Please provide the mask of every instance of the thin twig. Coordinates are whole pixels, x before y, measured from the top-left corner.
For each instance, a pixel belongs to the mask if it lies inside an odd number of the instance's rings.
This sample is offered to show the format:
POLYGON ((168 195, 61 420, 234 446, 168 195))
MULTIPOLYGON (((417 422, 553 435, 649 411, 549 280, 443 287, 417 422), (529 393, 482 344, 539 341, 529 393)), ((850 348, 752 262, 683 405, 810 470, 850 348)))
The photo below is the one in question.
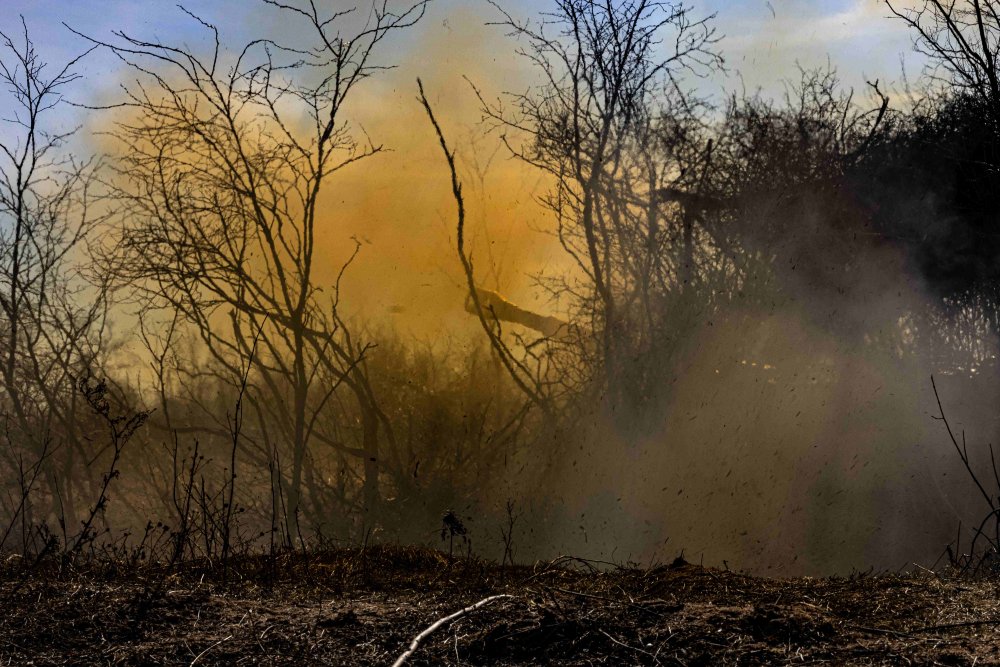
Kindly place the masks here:
POLYGON ((232 634, 213 644, 202 651, 189 663, 189 667, 193 667, 199 660, 201 658, 211 650, 216 647, 233 638, 232 634))
POLYGON ((913 633, 933 632, 938 630, 991 625, 1000 625, 1000 619, 987 619, 985 620, 949 623, 922 627, 912 630, 913 633))
POLYGON ((659 660, 657 656, 643 649, 631 646, 617 639, 602 629, 598 629, 598 631, 614 643, 631 651, 637 652, 651 657, 659 665, 659 660))
POLYGON ((978 488, 984 498, 991 509, 997 509, 991 496, 985 489, 977 476, 971 466, 964 440, 964 431, 963 434, 963 444, 960 446, 948 420, 945 415, 934 377, 931 376, 932 387, 939 410, 940 415, 938 419, 943 422, 950 439, 954 447, 958 453, 969 475, 978 488))
POLYGON ((910 633, 894 630, 867 626, 855 624, 847 624, 846 627, 865 632, 901 637, 914 637, 910 633))
POLYGON ((650 606, 663 604, 670 605, 672 604, 665 600, 656 600, 644 604, 621 599, 617 599, 605 596, 562 588, 553 586, 546 586, 544 588, 568 595, 582 597, 625 606, 637 609, 637 610, 656 615, 661 615, 661 613, 649 608, 650 606))
POLYGON ((497 599, 504 598, 513 598, 514 596, 507 594, 498 594, 486 598, 472 605, 440 619, 429 626, 414 638, 405 652, 401 654, 393 664, 392 667, 402 667, 406 661, 419 647, 421 642, 442 626, 467 614, 497 599))

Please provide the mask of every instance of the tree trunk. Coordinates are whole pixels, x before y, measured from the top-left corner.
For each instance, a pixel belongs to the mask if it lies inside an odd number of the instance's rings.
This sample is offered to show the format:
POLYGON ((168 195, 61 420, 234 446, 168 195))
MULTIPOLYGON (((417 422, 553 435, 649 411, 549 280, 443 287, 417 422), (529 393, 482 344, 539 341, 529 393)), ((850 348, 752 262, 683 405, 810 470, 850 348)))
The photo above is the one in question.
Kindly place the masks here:
POLYGON ((370 406, 359 400, 362 413, 364 464, 363 498, 364 526, 365 531, 377 524, 379 516, 380 490, 379 481, 379 420, 376 411, 370 406))
POLYGON ((292 471, 286 511, 287 523, 291 530, 298 530, 298 517, 301 499, 302 474, 306 450, 306 408, 308 388, 303 329, 300 323, 295 322, 293 337, 294 343, 293 382, 294 399, 293 404, 293 450, 292 471))

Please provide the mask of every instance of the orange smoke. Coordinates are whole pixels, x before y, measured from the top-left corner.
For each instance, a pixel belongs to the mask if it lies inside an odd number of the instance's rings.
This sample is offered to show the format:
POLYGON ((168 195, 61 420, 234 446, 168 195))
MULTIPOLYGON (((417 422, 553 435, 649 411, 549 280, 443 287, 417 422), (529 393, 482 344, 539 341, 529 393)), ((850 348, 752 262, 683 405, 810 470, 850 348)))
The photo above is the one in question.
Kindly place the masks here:
POLYGON ((497 132, 488 133, 470 80, 490 99, 527 85, 527 75, 509 40, 496 28, 484 25, 485 17, 468 10, 453 11, 444 18, 440 5, 419 25, 413 50, 394 56, 399 68, 368 82, 351 103, 347 114, 387 151, 362 162, 331 181, 324 197, 325 212, 317 227, 317 243, 330 259, 318 261, 317 283, 330 282, 353 247, 352 236, 363 242, 362 253, 344 281, 344 304, 367 320, 385 323, 421 337, 475 332, 479 324, 462 309, 467 290, 455 248, 455 207, 446 164, 433 131, 417 98, 416 77, 423 78, 428 97, 452 146, 457 149, 467 208, 467 250, 472 254, 478 284, 500 290, 518 304, 549 314, 551 306, 540 301, 530 277, 545 267, 565 260, 555 238, 548 232, 554 225, 536 199, 548 186, 538 171, 511 157, 497 132))

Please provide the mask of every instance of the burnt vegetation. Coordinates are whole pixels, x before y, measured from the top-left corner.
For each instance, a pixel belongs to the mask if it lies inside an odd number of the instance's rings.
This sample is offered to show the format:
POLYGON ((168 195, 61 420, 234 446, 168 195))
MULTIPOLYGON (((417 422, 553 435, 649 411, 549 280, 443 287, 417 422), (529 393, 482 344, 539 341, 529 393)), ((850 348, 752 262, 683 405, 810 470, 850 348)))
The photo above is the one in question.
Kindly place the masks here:
POLYGON ((358 316, 343 281, 357 262, 378 261, 358 240, 338 237, 337 187, 343 174, 377 161, 387 148, 366 132, 354 99, 394 67, 394 48, 434 9, 430 0, 365 4, 262 1, 262 7, 297 30, 294 44, 269 35, 238 45, 190 7, 177 10, 206 37, 204 50, 123 31, 107 36, 72 31, 87 47, 64 66, 46 62, 23 20, 0 25, 0 79, 6 104, 0 144, 0 556, 0 657, 35 664, 452 664, 769 664, 795 661, 872 663, 996 660, 996 577, 1000 568, 1000 475, 994 448, 1000 330, 1000 4, 987 0, 885 4, 887 18, 907 25, 927 66, 919 83, 846 89, 833 69, 803 70, 778 99, 755 93, 709 96, 705 82, 726 71, 725 42, 710 17, 678 2, 556 0, 527 20, 487 2, 490 25, 511 40, 532 76, 531 85, 496 99, 474 80, 459 83, 480 106, 485 134, 546 185, 538 200, 563 263, 532 276, 546 313, 520 307, 488 287, 489 268, 470 240, 465 164, 447 113, 418 80, 409 99, 436 147, 421 164, 439 174, 454 232, 452 267, 467 296, 454 305, 479 322, 476 341, 442 345, 415 343, 358 316), (116 99, 99 104, 80 95, 88 56, 95 50, 115 57, 126 73, 116 99), (64 121, 81 111, 107 118, 106 155, 79 157, 88 141, 64 121), (763 579, 731 570, 840 575, 870 565, 909 573, 812 580, 763 579))

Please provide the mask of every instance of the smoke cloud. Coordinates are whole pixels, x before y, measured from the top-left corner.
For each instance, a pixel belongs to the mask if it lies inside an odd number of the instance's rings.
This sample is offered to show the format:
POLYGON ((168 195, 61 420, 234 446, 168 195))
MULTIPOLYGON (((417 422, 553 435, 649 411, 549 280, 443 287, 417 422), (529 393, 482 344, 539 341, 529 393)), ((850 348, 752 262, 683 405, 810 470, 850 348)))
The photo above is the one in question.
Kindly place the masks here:
MULTIPOLYGON (((993 413, 1000 393, 993 380, 956 374, 944 377, 934 359, 892 354, 865 341, 857 331, 899 330, 905 312, 930 307, 931 297, 903 250, 889 246, 855 258, 848 293, 819 284, 808 268, 825 257, 823 217, 808 218, 786 240, 785 253, 802 260, 800 271, 778 273, 789 299, 768 310, 750 309, 741 317, 699 321, 679 361, 661 370, 667 396, 656 420, 634 429, 611 423, 596 405, 591 420, 569 435, 555 458, 529 451, 496 470, 476 510, 487 512, 516 497, 524 514, 517 540, 521 559, 567 553, 603 559, 668 560, 682 551, 688 559, 770 574, 822 574, 932 562, 952 536, 956 522, 973 511, 971 489, 938 421, 929 377, 936 374, 951 421, 977 442, 987 442, 999 433, 993 413)), ((336 176, 323 199, 319 224, 317 284, 331 286, 358 239, 363 249, 343 282, 343 298, 350 315, 374 329, 385 328, 416 340, 454 339, 475 347, 479 325, 462 307, 467 292, 455 250, 454 205, 439 145, 415 96, 418 75, 458 153, 470 211, 469 244, 481 286, 497 290, 519 305, 560 316, 533 288, 533 276, 544 270, 569 271, 570 265, 553 236, 554 223, 536 200, 550 184, 536 171, 509 156, 483 119, 468 78, 488 99, 532 83, 509 40, 474 10, 432 10, 393 58, 399 66, 367 84, 345 109, 357 133, 388 149, 336 176)), ((497 516, 479 518, 482 549, 498 548, 490 524, 497 516)))

